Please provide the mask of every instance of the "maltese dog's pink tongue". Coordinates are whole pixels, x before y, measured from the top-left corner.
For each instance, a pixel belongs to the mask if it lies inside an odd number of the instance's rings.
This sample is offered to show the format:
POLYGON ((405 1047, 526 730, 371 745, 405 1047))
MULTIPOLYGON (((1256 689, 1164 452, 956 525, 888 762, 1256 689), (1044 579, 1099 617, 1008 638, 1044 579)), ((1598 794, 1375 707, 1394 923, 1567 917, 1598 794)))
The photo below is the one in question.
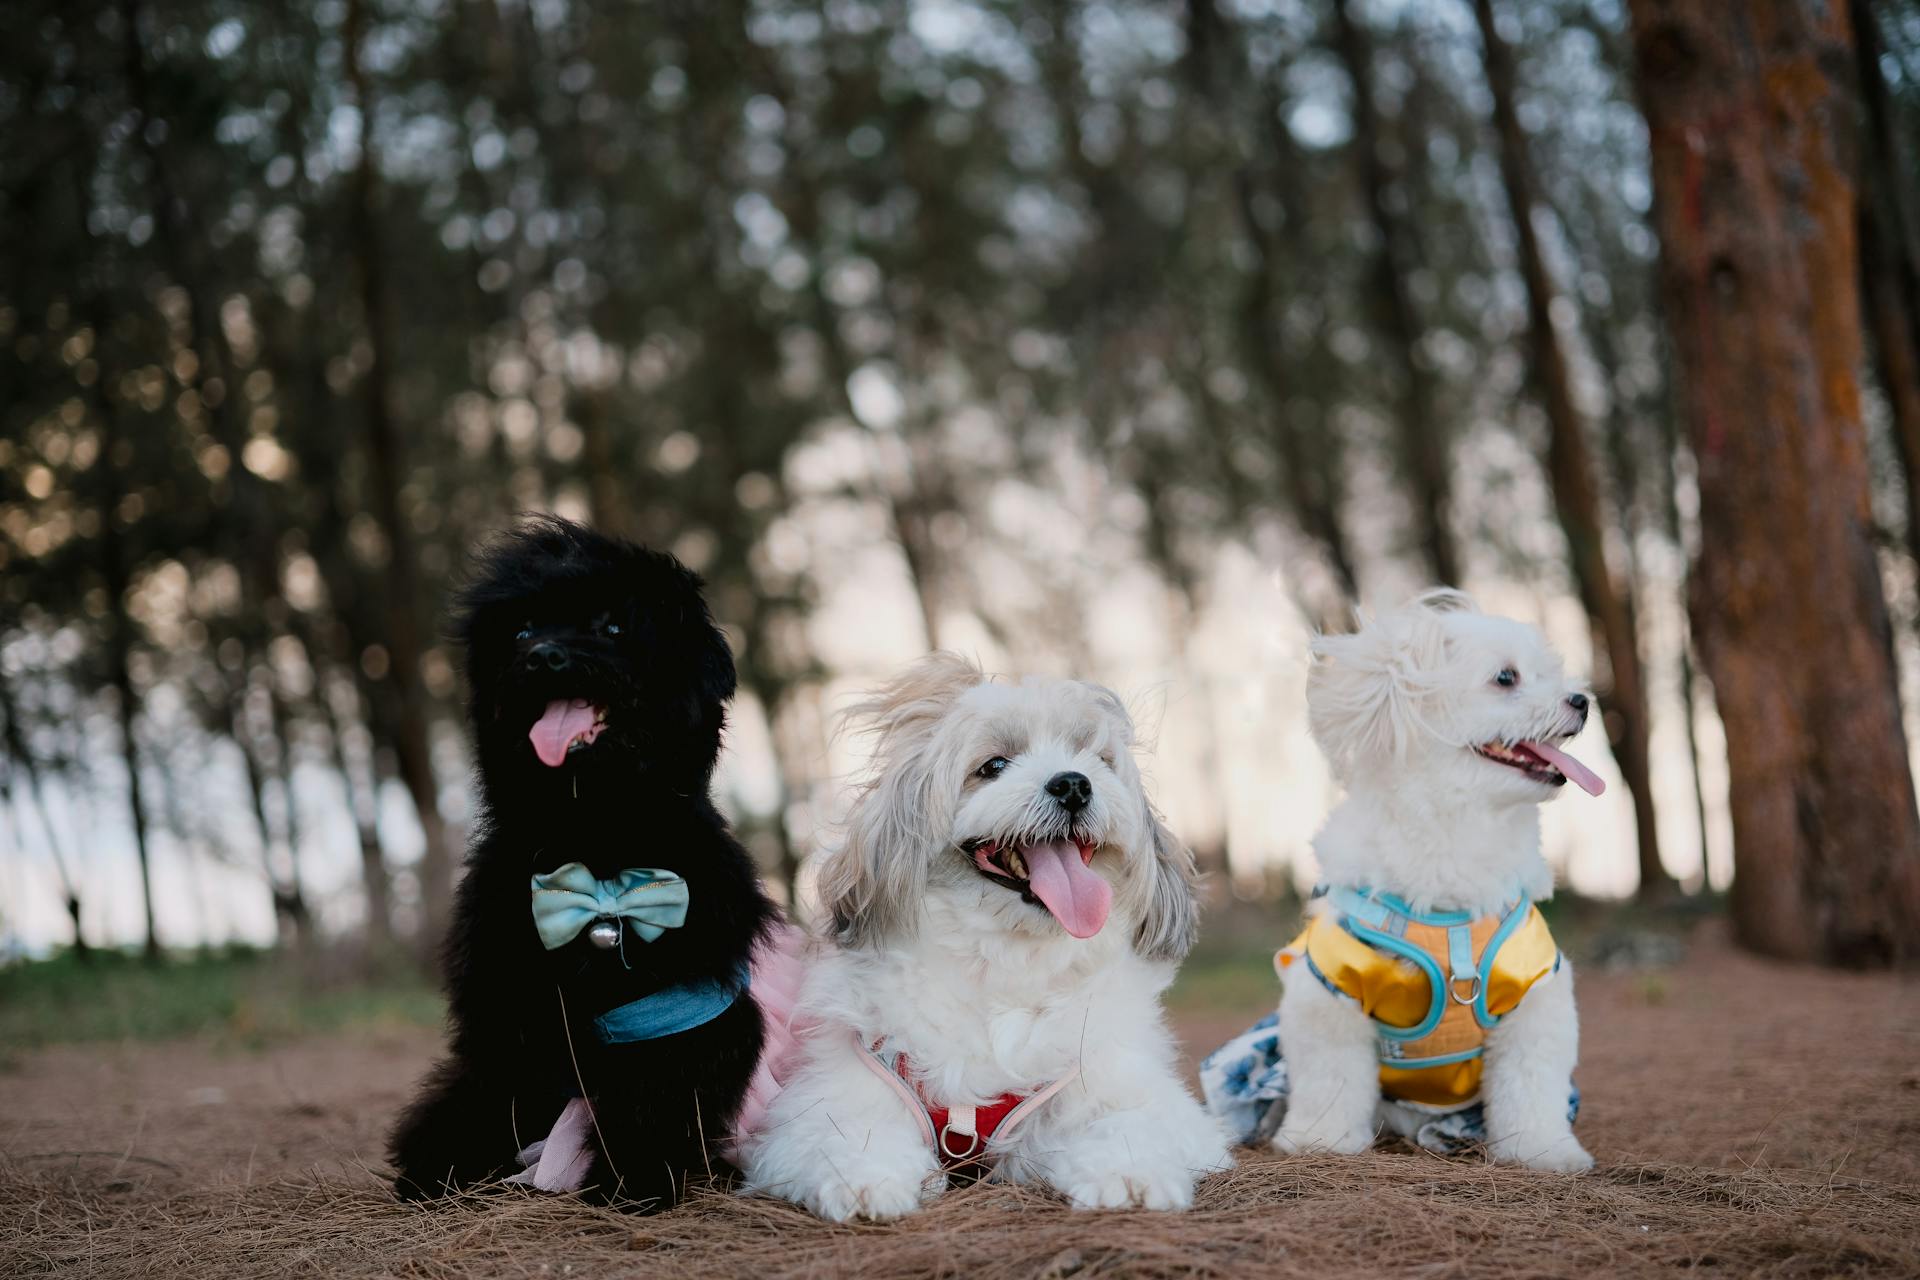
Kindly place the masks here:
POLYGON ((1595 796, 1601 795, 1605 788, 1605 782, 1586 766, 1570 755, 1543 742, 1528 740, 1517 744, 1558 770, 1588 794, 1595 796))
POLYGON ((552 701, 530 730, 529 737, 540 760, 549 767, 557 767, 564 763, 570 746, 575 739, 583 738, 590 743, 597 734, 595 709, 586 699, 560 699, 552 701))
POLYGON ((1109 912, 1112 895, 1111 885, 1088 866, 1076 845, 1066 839, 1032 844, 1021 851, 1028 868, 1030 890, 1072 936, 1083 939, 1092 937, 1102 929, 1109 912))

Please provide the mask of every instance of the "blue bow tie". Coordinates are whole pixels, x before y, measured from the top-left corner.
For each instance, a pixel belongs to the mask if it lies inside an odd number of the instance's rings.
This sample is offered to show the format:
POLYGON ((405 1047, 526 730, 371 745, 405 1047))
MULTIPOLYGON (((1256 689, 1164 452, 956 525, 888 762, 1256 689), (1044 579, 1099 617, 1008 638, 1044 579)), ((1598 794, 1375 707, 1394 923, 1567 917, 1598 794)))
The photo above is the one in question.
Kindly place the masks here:
POLYGON ((543 946, 550 951, 566 945, 593 921, 604 918, 631 921, 632 930, 646 943, 657 939, 666 929, 683 927, 689 904, 689 886, 679 875, 661 869, 633 868, 622 870, 610 879, 596 879, 584 865, 576 862, 532 878, 532 915, 543 946))

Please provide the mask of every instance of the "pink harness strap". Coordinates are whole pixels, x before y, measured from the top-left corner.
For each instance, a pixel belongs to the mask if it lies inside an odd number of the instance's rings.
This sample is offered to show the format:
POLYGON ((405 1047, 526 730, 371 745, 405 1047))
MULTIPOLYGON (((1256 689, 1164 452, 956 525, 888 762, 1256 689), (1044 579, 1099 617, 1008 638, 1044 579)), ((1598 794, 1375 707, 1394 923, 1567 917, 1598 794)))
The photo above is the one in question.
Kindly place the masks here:
POLYGON ((983 1108, 970 1105, 934 1107, 906 1077, 905 1057, 896 1053, 891 1064, 876 1052, 881 1041, 868 1045, 852 1032, 863 1063, 889 1086, 918 1120, 924 1141, 934 1149, 941 1163, 950 1168, 984 1162, 989 1141, 1006 1142, 1030 1114, 1079 1076, 1078 1067, 1027 1095, 1009 1091, 983 1108))

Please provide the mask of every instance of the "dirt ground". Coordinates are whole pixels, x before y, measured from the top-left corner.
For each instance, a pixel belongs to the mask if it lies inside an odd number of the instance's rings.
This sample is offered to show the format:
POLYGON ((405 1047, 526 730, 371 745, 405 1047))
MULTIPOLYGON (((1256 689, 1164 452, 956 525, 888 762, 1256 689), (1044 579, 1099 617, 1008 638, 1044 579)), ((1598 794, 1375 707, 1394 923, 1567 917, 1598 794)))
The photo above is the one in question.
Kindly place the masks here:
MULTIPOLYGON (((397 1031, 299 1043, 265 1051, 216 1051, 196 1042, 53 1048, 21 1055, 0 1088, 0 1275, 805 1276, 1560 1276, 1698 1271, 1727 1276, 1920 1276, 1920 984, 1904 978, 1823 973, 1778 966, 1735 953, 1709 931, 1675 969, 1580 975, 1584 1039, 1580 1133, 1600 1162, 1596 1173, 1570 1180, 1397 1149, 1357 1159, 1284 1159, 1244 1152, 1240 1169, 1209 1179, 1193 1214, 1077 1213, 1042 1195, 995 1187, 966 1188, 901 1226, 827 1226, 786 1205, 710 1192, 663 1216, 631 1217, 561 1199, 508 1192, 430 1208, 394 1204, 379 1169, 382 1134, 436 1045, 431 1033, 397 1031)), ((1263 1011, 1177 1018, 1181 1034, 1197 1055, 1263 1011)))

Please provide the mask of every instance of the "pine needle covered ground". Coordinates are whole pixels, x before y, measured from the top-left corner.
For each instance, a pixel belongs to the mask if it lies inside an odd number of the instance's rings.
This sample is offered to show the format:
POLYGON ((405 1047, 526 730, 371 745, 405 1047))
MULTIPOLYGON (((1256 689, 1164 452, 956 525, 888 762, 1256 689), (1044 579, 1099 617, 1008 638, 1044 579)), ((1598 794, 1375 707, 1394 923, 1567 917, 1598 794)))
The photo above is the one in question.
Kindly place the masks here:
MULTIPOLYGON (((221 1038, 54 1046, 18 1052, 0 1083, 0 1274, 134 1276, 863 1276, 1572 1276, 1698 1270, 1729 1276, 1920 1275, 1920 989, 1907 979, 1792 970, 1734 953, 1710 934, 1672 969, 1582 974, 1584 1137, 1601 1162, 1594 1175, 1568 1180, 1390 1149, 1359 1160, 1244 1158, 1239 1169, 1209 1180, 1192 1214, 1073 1213, 1045 1196, 990 1186, 958 1191, 902 1226, 829 1227, 786 1205, 707 1191, 665 1216, 633 1217, 564 1200, 503 1192, 427 1209, 393 1203, 379 1173, 383 1129, 435 1047, 432 1031, 388 1023, 256 1048, 221 1038)), ((1180 1017, 1182 1035, 1198 1051, 1260 1011, 1214 1008, 1180 1017)))

